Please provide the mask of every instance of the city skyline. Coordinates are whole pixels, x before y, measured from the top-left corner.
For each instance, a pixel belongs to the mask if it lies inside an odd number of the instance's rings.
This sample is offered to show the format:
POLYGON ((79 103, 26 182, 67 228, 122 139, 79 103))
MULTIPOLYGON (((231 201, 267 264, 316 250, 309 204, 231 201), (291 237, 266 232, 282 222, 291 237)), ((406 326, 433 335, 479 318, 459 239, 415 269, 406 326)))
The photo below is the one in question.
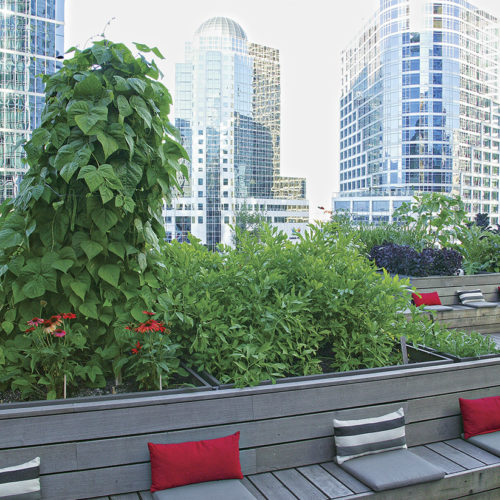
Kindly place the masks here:
POLYGON ((425 192, 440 192, 460 196, 470 217, 478 213, 488 213, 492 224, 498 224, 500 169, 500 129, 498 103, 499 30, 498 19, 471 3, 455 1, 381 0, 379 8, 361 32, 342 51, 340 191, 334 198, 334 209, 351 211, 356 221, 377 222, 390 222, 393 211, 404 202, 410 202, 414 194, 425 192))
MULTIPOLYGON (((281 175, 306 176, 312 219, 324 216, 317 206, 330 207, 332 193, 338 191, 340 91, 340 53, 349 40, 361 29, 378 5, 377 0, 352 0, 347 9, 339 3, 314 0, 306 3, 294 0, 269 2, 258 0, 250 4, 228 0, 215 0, 211 2, 189 0, 173 7, 169 2, 143 1, 139 10, 134 2, 125 0, 89 1, 66 0, 66 46, 89 44, 89 38, 101 32, 108 21, 115 17, 105 31, 108 38, 130 44, 134 41, 157 45, 167 58, 160 66, 166 75, 164 81, 173 94, 175 76, 174 63, 182 59, 185 39, 207 18, 219 15, 230 17, 244 26, 249 38, 258 43, 275 47, 281 51, 282 92, 281 175)), ((500 4, 493 0, 477 0, 476 5, 500 17, 500 4)))
POLYGON ((215 248, 220 242, 229 245, 235 243, 232 227, 239 224, 238 215, 241 211, 259 214, 291 236, 297 231, 305 231, 308 220, 308 204, 304 198, 303 179, 280 177, 280 75, 279 52, 272 48, 256 44, 249 40, 243 27, 230 18, 218 16, 205 20, 186 43, 184 61, 176 64, 175 101, 175 124, 181 134, 183 144, 192 161, 188 163, 189 179, 181 196, 175 197, 166 209, 165 218, 167 239, 187 240, 190 232, 210 248, 215 248), (302 189, 299 196, 289 194, 302 189))

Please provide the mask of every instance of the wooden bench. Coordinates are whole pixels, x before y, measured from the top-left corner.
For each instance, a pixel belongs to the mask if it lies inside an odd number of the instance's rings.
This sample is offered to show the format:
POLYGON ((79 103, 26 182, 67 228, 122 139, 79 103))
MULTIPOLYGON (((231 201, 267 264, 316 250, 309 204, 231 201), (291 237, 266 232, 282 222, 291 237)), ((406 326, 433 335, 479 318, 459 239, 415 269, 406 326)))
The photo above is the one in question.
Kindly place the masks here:
POLYGON ((466 276, 411 278, 410 282, 420 292, 425 293, 437 291, 443 305, 454 307, 452 311, 431 311, 435 320, 445 324, 450 328, 460 329, 466 331, 476 331, 484 334, 495 333, 500 333, 500 307, 481 309, 476 309, 461 305, 457 294, 457 290, 481 289, 486 300, 490 302, 498 302, 500 306, 500 296, 498 290, 500 283, 500 273, 466 276))
POLYGON ((493 490, 500 496, 500 459, 490 456, 460 440, 461 426, 458 397, 475 398, 500 394, 500 361, 490 359, 462 363, 365 373, 250 388, 124 398, 0 406, 0 467, 25 462, 36 456, 41 456, 41 480, 43 497, 52 500, 66 500, 96 497, 127 500, 149 499, 150 469, 147 441, 163 443, 215 438, 240 430, 240 457, 246 485, 257 498, 279 499, 284 498, 355 498, 371 495, 375 498, 389 498, 379 493, 375 494, 333 463, 332 419, 334 414, 347 416, 368 408, 375 409, 382 414, 403 406, 405 410, 407 443, 422 456, 445 467, 448 473, 444 480, 390 491, 390 498, 451 498, 493 490))

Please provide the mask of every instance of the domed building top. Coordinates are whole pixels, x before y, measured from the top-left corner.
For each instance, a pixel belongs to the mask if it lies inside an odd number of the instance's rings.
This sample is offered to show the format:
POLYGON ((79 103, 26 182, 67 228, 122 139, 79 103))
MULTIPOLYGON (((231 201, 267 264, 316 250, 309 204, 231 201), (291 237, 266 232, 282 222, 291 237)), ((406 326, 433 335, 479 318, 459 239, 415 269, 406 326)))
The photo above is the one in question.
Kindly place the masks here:
POLYGON ((194 35, 201 36, 229 36, 247 40, 246 34, 240 25, 231 19, 226 17, 213 17, 204 22, 196 31, 194 35))

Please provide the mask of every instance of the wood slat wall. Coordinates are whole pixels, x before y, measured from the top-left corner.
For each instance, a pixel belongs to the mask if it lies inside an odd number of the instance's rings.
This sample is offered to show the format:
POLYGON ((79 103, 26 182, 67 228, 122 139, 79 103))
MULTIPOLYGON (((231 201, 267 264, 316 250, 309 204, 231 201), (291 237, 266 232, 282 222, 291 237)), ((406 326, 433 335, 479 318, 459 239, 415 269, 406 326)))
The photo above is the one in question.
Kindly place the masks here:
POLYGON ((473 362, 340 377, 242 389, 236 389, 131 399, 129 408, 126 400, 99 402, 30 405, 25 407, 2 405, 0 409, 0 467, 22 462, 37 456, 41 457, 42 487, 44 497, 52 500, 106 496, 149 489, 150 472, 147 441, 164 443, 220 437, 239 430, 243 474, 264 473, 290 467, 306 466, 333 459, 332 419, 334 415, 363 416, 381 414, 403 406, 406 414, 408 444, 412 446, 457 438, 461 431, 458 396, 471 398, 500 394, 500 362, 496 360, 482 360, 473 362), (44 414, 40 407, 50 409, 51 415, 44 414))

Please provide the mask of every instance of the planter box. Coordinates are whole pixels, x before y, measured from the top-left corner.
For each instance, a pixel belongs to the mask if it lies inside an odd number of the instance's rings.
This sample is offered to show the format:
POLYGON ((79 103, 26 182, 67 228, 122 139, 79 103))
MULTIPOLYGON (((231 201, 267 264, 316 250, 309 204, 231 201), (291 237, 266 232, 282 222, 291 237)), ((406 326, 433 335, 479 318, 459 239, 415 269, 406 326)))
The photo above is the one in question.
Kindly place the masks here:
MULTIPOLYGON (((421 367, 452 363, 454 361, 438 353, 415 347, 408 345, 407 348, 409 360, 409 364, 394 365, 384 367, 370 368, 340 372, 326 372, 319 374, 301 376, 277 378, 275 384, 281 384, 293 382, 303 382, 344 377, 355 375, 372 374, 381 372, 402 370, 410 367, 421 367)), ((216 377, 204 371, 200 374, 215 390, 224 389, 234 389, 235 385, 231 383, 222 384, 216 377)), ((264 380, 258 386, 272 385, 274 383, 270 380, 264 380)))
POLYGON ((5 409, 18 408, 26 408, 41 405, 64 405, 76 403, 94 403, 110 401, 117 401, 122 399, 139 398, 145 398, 173 394, 179 394, 213 390, 212 385, 203 377, 187 366, 183 365, 181 366, 188 372, 189 376, 185 382, 186 386, 168 389, 151 391, 126 392, 115 394, 108 394, 102 395, 73 397, 65 399, 34 401, 11 402, 7 403, 0 403, 0 412, 5 409))
POLYGON ((460 356, 445 352, 442 352, 430 347, 424 346, 419 346, 419 349, 426 352, 439 355, 446 358, 450 359, 454 362, 463 362, 479 360, 485 359, 500 358, 500 353, 486 354, 482 355, 462 357, 460 356))
MULTIPOLYGON (((401 369, 321 378, 316 380, 221 391, 206 390, 183 394, 165 394, 154 396, 122 398, 108 401, 60 402, 40 402, 21 409, 7 404, 0 409, 0 468, 25 462, 37 456, 41 458, 41 485, 44 498, 52 500, 66 500, 112 496, 147 490, 151 485, 148 443, 175 443, 216 438, 240 431, 240 460, 243 474, 250 475, 323 463, 333 459, 332 418, 360 418, 368 407, 382 415, 403 407, 406 415, 406 434, 408 446, 423 446, 430 443, 459 438, 462 429, 458 398, 479 398, 497 394, 500 389, 500 364, 495 360, 483 360, 457 364, 450 363, 431 366, 408 365, 401 369)), ((454 489, 449 488, 439 498, 459 497, 464 491, 464 476, 459 475, 454 489)), ((495 471, 496 485, 484 484, 484 475, 477 483, 489 490, 500 486, 500 475, 495 471)), ((422 498, 438 498, 431 489, 422 498)), ((435 489, 442 482, 435 482, 430 486, 435 489)), ((467 482, 467 491, 471 490, 473 484, 467 482)), ((415 498, 410 491, 406 498, 415 498)))

